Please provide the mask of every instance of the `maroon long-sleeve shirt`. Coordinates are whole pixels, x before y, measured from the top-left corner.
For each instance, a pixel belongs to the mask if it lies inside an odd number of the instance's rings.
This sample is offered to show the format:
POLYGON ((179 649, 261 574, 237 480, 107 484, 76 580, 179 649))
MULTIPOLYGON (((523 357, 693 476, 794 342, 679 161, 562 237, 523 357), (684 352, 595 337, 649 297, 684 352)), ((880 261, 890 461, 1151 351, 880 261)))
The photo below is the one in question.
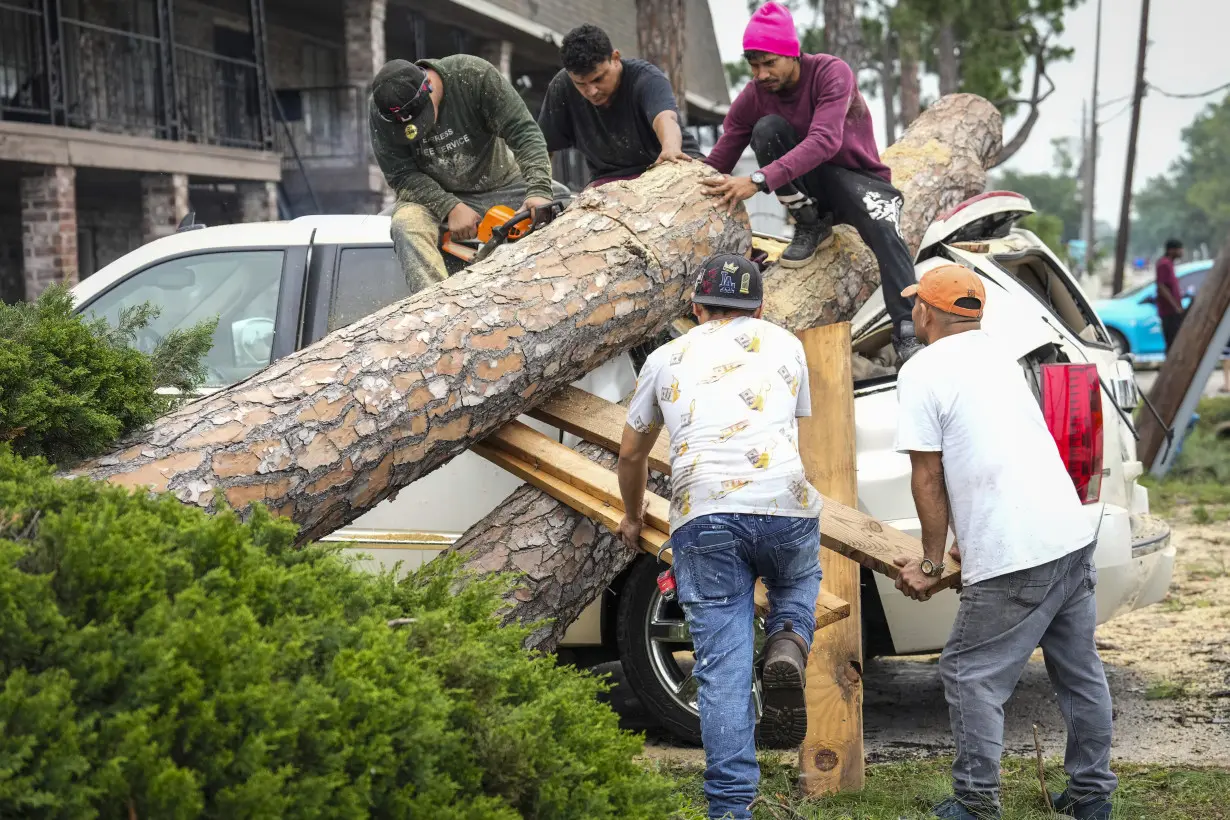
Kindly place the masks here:
POLYGON ((1158 292, 1156 296, 1156 306, 1159 317, 1175 315, 1182 312, 1180 308, 1174 306, 1182 304, 1182 298, 1175 271, 1173 260, 1167 256, 1163 256, 1156 262, 1156 282, 1158 292), (1173 297, 1173 302, 1165 298, 1161 293, 1163 289, 1171 293, 1173 297))
POLYGON ((848 64, 839 58, 824 54, 803 54, 799 82, 787 92, 775 93, 763 90, 754 82, 749 83, 733 102, 723 124, 723 134, 707 158, 707 163, 723 173, 730 173, 749 143, 752 130, 758 120, 765 116, 776 114, 787 120, 801 137, 799 144, 784 156, 762 168, 771 191, 827 162, 851 169, 869 171, 891 183, 891 170, 881 162, 875 140, 871 116, 848 64))

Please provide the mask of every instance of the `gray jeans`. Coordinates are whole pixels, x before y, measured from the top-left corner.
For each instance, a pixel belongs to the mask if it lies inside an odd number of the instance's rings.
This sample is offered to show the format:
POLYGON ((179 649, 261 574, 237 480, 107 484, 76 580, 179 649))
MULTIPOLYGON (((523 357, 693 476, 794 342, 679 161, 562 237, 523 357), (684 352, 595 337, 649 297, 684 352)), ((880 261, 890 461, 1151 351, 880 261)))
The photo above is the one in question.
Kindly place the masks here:
POLYGON ((1109 767, 1112 731, 1112 704, 1104 670, 1096 650, 1094 634, 1096 624, 1094 544, 1049 563, 983 581, 963 588, 955 626, 939 662, 957 751, 953 766, 954 792, 970 808, 998 806, 1000 761, 1003 749, 1004 705, 1009 699, 1034 648, 1040 646, 1068 733, 1065 764, 1070 795, 1109 795, 1118 784, 1109 767))

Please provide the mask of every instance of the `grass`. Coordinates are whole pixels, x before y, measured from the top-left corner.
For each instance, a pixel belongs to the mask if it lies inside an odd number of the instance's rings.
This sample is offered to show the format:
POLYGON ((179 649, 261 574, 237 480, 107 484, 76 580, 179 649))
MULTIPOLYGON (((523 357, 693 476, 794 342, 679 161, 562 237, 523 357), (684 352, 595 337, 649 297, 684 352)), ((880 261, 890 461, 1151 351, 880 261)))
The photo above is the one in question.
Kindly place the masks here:
MULTIPOLYGON (((922 820, 930 816, 929 808, 950 793, 950 760, 936 759, 867 766, 866 788, 860 793, 813 799, 801 797, 795 789, 796 767, 762 760, 761 804, 754 809, 755 820, 922 820)), ((1158 766, 1120 765, 1113 767, 1121 780, 1116 797, 1115 820, 1222 820, 1230 816, 1230 772, 1210 769, 1180 769, 1158 766)), ((1005 759, 1002 772, 1004 820, 1055 820, 1043 805, 1034 759, 1005 759)), ((701 772, 693 768, 669 765, 665 770, 679 781, 681 808, 676 817, 680 820, 703 820, 705 816, 701 772)), ((1047 787, 1058 792, 1067 781, 1059 761, 1047 761, 1046 770, 1047 787)))
POLYGON ((1145 692, 1145 700, 1168 700, 1186 697, 1188 693, 1187 684, 1168 680, 1162 680, 1148 686, 1145 692))
POLYGON ((1177 507, 1191 505, 1193 518, 1199 525, 1230 519, 1230 440, 1217 438, 1216 429, 1219 424, 1230 420, 1230 397, 1202 398, 1197 410, 1200 420, 1185 441, 1177 462, 1162 482, 1148 477, 1141 480, 1149 488, 1151 505, 1160 515, 1171 514, 1177 507))

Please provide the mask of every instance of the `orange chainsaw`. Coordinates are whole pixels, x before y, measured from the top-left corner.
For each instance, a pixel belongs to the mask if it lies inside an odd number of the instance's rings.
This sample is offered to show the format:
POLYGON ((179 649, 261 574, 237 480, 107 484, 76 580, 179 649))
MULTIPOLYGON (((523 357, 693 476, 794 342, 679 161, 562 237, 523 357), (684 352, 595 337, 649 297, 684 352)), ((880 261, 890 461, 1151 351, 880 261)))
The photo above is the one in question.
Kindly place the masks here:
POLYGON ((502 205, 495 205, 487 211, 477 228, 476 240, 465 242, 453 239, 449 230, 442 234, 440 246, 441 250, 469 264, 483 260, 505 242, 518 240, 551 221, 563 211, 570 202, 570 198, 560 198, 536 209, 533 218, 528 209, 514 213, 512 208, 502 205))

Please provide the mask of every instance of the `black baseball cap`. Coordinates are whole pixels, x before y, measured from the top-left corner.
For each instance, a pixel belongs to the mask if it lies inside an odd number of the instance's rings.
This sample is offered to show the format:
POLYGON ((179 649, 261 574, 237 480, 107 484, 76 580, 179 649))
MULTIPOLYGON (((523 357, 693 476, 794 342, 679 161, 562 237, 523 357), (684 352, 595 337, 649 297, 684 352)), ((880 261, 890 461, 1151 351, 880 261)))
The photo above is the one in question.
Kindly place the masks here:
POLYGON ((435 123, 435 110, 431 100, 431 84, 423 67, 402 59, 387 61, 372 81, 372 101, 378 115, 384 121, 392 126, 391 131, 408 144, 415 144, 431 131, 435 123))
POLYGON ((754 310, 763 303, 763 286, 761 273, 757 265, 744 256, 726 253, 714 255, 705 260, 695 283, 692 301, 700 305, 748 310, 754 310))

